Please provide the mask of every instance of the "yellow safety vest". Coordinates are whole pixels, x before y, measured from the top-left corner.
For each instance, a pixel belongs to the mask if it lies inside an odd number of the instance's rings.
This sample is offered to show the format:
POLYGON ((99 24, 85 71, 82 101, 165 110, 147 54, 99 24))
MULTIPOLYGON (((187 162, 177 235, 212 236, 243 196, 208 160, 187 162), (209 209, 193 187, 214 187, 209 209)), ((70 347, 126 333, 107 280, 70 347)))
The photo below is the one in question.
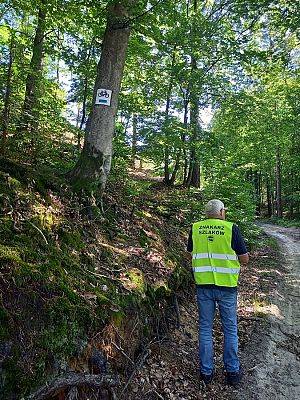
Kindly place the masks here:
POLYGON ((233 223, 218 219, 207 219, 193 224, 192 229, 192 238, 193 242, 192 261, 193 270, 196 284, 214 284, 218 286, 235 287, 237 286, 240 269, 238 258, 231 246, 233 223))

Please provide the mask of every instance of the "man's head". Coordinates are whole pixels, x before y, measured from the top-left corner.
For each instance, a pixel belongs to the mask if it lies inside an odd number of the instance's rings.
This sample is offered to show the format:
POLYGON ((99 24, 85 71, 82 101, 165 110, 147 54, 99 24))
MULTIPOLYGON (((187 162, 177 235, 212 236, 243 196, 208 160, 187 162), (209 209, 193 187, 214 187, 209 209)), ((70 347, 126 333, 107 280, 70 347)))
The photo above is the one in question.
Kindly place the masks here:
POLYGON ((225 213, 226 209, 223 202, 217 199, 213 199, 208 202, 205 207, 205 212, 206 218, 210 218, 221 219, 225 220, 225 213))

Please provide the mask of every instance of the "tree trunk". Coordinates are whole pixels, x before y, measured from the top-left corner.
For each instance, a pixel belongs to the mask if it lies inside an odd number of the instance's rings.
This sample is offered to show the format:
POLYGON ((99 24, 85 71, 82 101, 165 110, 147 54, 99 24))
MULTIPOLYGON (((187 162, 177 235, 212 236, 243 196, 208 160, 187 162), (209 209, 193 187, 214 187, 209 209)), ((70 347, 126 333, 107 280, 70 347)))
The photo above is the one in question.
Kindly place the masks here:
MULTIPOLYGON (((83 99, 82 104, 82 115, 79 129, 82 130, 84 125, 86 121, 86 111, 87 105, 88 89, 88 85, 89 81, 88 78, 88 74, 85 76, 84 83, 83 99)), ((85 60, 86 64, 89 65, 91 55, 93 51, 94 47, 93 45, 94 41, 94 36, 93 38, 90 45, 87 56, 85 60)))
MULTIPOLYGON (((199 188, 200 186, 200 164, 196 152, 196 148, 195 144, 198 139, 199 129, 199 125, 198 121, 199 113, 198 97, 194 94, 191 98, 190 115, 190 123, 192 131, 192 146, 190 154, 189 170, 187 180, 187 186, 189 187, 191 186, 199 188)), ((196 60, 192 59, 193 67, 195 70, 196 66, 196 60)))
POLYGON ((170 186, 173 186, 175 182, 176 176, 180 166, 180 162, 181 150, 180 148, 177 152, 176 157, 175 163, 173 171, 171 175, 170 182, 170 186))
POLYGON ((132 127, 133 128, 132 133, 132 151, 131 160, 132 168, 135 169, 135 165, 137 149, 137 118, 136 114, 133 114, 133 118, 132 127))
POLYGON ((261 183, 261 172, 255 171, 254 170, 253 184, 254 182, 255 191, 256 209, 256 215, 260 215, 261 209, 261 191, 260 187, 261 183))
MULTIPOLYGON (((198 139, 199 129, 199 124, 198 120, 199 116, 199 102, 196 85, 192 82, 191 98, 190 113, 190 124, 192 132, 191 143, 191 147, 189 167, 189 171, 187 179, 187 186, 190 187, 191 186, 199 188, 200 186, 200 164, 198 159, 195 145, 198 139)), ((191 61, 191 80, 195 75, 197 68, 197 62, 192 50, 191 61)), ((198 0, 193 0, 193 10, 196 15, 198 6, 198 0)), ((195 29, 192 25, 192 38, 195 33, 195 29)))
POLYGON ((38 15, 38 21, 33 46, 32 57, 31 59, 29 72, 26 81, 25 97, 24 102, 23 109, 22 130, 31 131, 36 131, 38 124, 38 109, 39 87, 39 83, 42 71, 43 52, 46 24, 46 20, 45 1, 42 0, 38 15))
POLYGON ((192 171, 192 175, 191 179, 190 186, 198 188, 200 187, 200 163, 196 160, 195 159, 192 171))
MULTIPOLYGON (((186 135, 184 132, 181 137, 183 144, 183 149, 184 163, 183 180, 183 184, 185 187, 187 183, 188 173, 188 161, 187 152, 185 146, 186 139, 186 135)), ((187 129, 188 123, 188 106, 189 102, 188 99, 184 99, 184 128, 187 129)))
POLYGON ((268 176, 266 176, 266 182, 267 196, 267 200, 268 214, 269 219, 272 215, 272 202, 270 186, 270 181, 268 176))
POLYGON ((276 202, 277 216, 278 218, 282 218, 282 199, 281 180, 281 160, 280 151, 279 147, 277 147, 276 156, 276 202))
POLYGON ((293 197, 294 191, 294 177, 293 170, 291 170, 290 175, 290 199, 289 212, 289 216, 292 220, 294 217, 294 201, 293 197))
POLYGON ((7 74, 6 85, 6 89, 4 99, 3 119, 2 124, 2 141, 0 151, 1 154, 4 154, 6 149, 6 144, 7 140, 9 123, 10 105, 11 88, 12 80, 13 51, 14 45, 14 36, 12 32, 11 33, 11 37, 9 53, 9 60, 7 74))
POLYGON ((130 32, 128 24, 128 17, 130 6, 134 4, 137 0, 128 0, 126 3, 127 7, 117 2, 109 6, 107 24, 103 40, 101 57, 97 69, 97 77, 95 82, 93 98, 93 107, 87 123, 85 134, 84 146, 79 159, 75 167, 69 174, 71 180, 77 189, 86 189, 91 192, 99 188, 101 195, 105 188, 108 176, 111 168, 112 150, 112 142, 115 125, 115 119, 117 111, 118 98, 124 67, 130 32), (111 102, 110 106, 104 105, 95 105, 96 97, 98 89, 107 89, 112 91, 111 102))
POLYGON ((171 71, 169 84, 167 92, 167 96, 165 114, 165 126, 167 130, 165 133, 166 138, 166 142, 164 152, 164 182, 166 185, 170 185, 170 173, 169 166, 170 150, 168 140, 168 124, 170 107, 172 90, 173 86, 173 79, 174 81, 173 71, 175 63, 175 54, 176 46, 174 46, 174 48, 172 56, 171 71))

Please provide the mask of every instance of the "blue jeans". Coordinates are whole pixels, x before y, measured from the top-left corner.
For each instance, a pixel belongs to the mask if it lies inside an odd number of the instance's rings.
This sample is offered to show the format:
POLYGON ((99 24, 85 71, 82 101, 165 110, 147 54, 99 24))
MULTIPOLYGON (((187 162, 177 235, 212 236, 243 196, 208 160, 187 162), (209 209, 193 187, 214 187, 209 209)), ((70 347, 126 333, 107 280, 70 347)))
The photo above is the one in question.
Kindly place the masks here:
POLYGON ((237 290, 230 288, 197 286, 197 299, 199 315, 199 348, 200 370, 203 374, 210 374, 214 371, 213 348, 213 341, 212 337, 213 323, 216 308, 216 304, 218 304, 223 330, 224 336, 223 359, 225 370, 228 372, 235 372, 239 371, 238 346, 237 321, 237 290))

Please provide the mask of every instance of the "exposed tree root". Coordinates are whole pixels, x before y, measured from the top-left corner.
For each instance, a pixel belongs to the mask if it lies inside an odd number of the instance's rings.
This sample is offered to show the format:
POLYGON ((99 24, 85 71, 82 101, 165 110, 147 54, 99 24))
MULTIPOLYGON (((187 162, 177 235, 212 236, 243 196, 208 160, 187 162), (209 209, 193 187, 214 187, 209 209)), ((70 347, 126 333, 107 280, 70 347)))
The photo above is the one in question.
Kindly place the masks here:
POLYGON ((113 387, 119 384, 119 378, 115 375, 102 375, 88 374, 71 372, 63 376, 59 377, 46 384, 31 395, 26 400, 46 400, 47 398, 55 396, 58 392, 64 389, 72 388, 76 388, 78 386, 91 386, 96 388, 105 387, 113 387))

